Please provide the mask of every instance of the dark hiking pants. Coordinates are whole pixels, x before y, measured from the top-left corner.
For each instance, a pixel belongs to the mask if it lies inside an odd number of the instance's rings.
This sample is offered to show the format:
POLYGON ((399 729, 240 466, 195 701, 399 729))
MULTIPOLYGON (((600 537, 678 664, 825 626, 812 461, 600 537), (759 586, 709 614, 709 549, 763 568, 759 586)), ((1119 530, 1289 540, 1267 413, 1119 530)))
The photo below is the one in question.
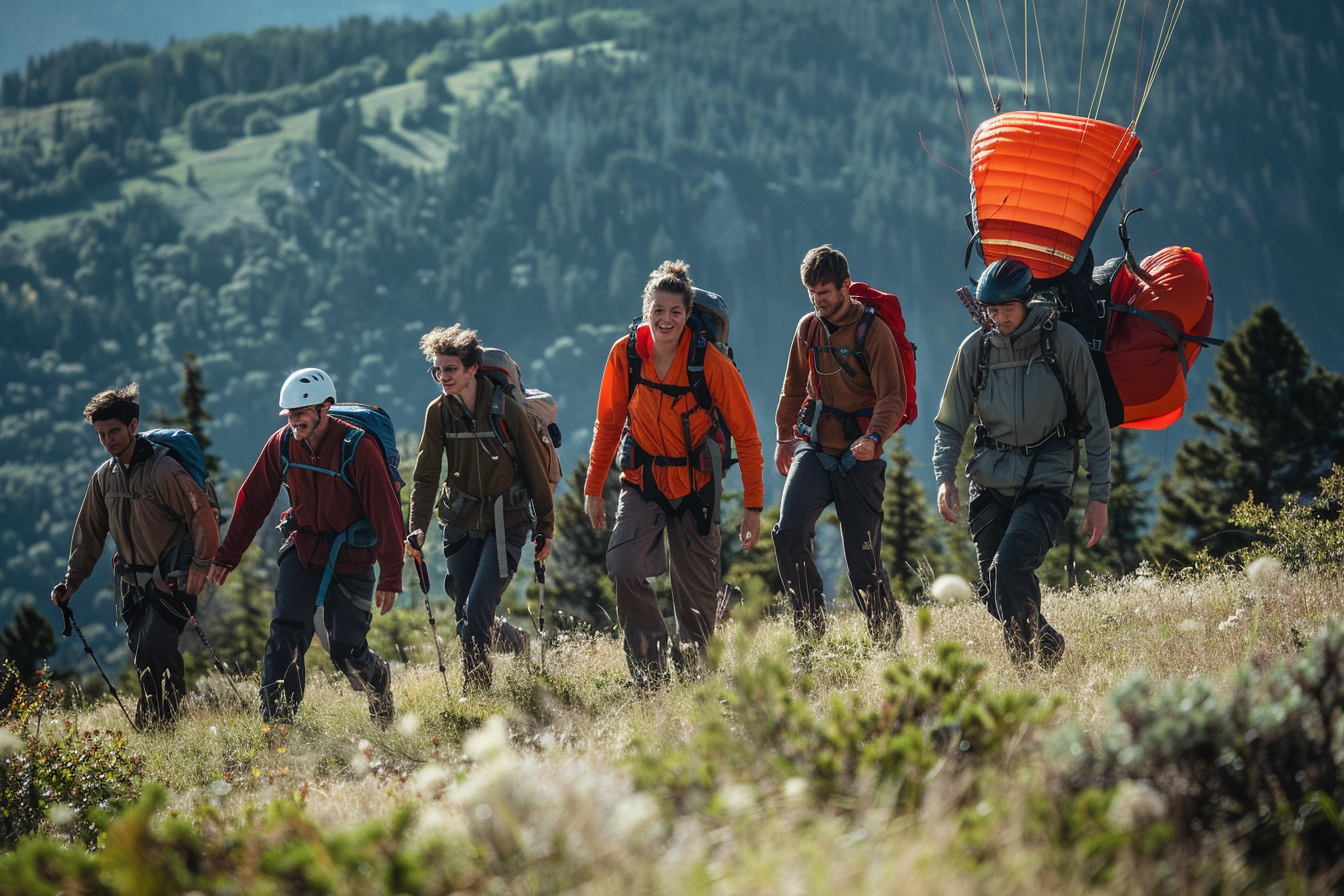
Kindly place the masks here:
POLYGON ((464 684, 470 688, 489 688, 492 682, 492 665, 489 655, 496 626, 496 612, 503 594, 511 582, 532 527, 531 522, 521 522, 505 529, 505 541, 508 576, 499 576, 496 534, 494 530, 482 533, 451 527, 444 528, 444 549, 448 567, 446 590, 453 600, 457 629, 463 651, 464 684))
POLYGON ((135 719, 137 727, 171 724, 176 720, 181 698, 185 692, 184 664, 179 645, 180 638, 189 617, 195 613, 196 599, 174 588, 171 593, 163 592, 153 585, 145 587, 138 601, 123 607, 123 617, 127 627, 127 641, 140 683, 141 694, 137 704, 135 719))
MULTIPOLYGON (((303 565, 292 547, 281 553, 270 633, 264 652, 262 685, 263 719, 290 718, 303 699, 306 680, 305 657, 315 632, 316 598, 325 569, 310 569, 303 565)), ((373 568, 358 574, 335 573, 328 587, 322 609, 333 665, 347 677, 355 691, 380 696, 390 691, 390 670, 387 663, 368 647, 366 638, 371 624, 376 578, 373 568)))
POLYGON ((778 573, 792 604, 796 631, 802 636, 823 636, 826 627, 824 586, 814 558, 814 539, 817 521, 827 506, 834 504, 839 523, 849 583, 874 639, 891 645, 900 638, 901 613, 892 596, 888 573, 881 563, 881 530, 886 461, 880 457, 864 462, 856 462, 846 471, 834 458, 822 455, 806 443, 798 444, 782 494, 780 519, 772 531, 778 573))
POLYGON ((1051 491, 1028 492, 1014 507, 1014 499, 991 489, 983 489, 971 502, 968 517, 970 533, 976 549, 981 578, 980 595, 992 615, 1001 622, 1010 659, 1016 664, 1028 663, 1035 657, 1038 639, 1042 665, 1050 666, 1057 662, 1064 650, 1064 640, 1040 612, 1041 592, 1036 570, 1055 541, 1060 527, 1071 506, 1069 494, 1051 491))
POLYGON ((715 522, 708 535, 700 535, 695 522, 686 514, 669 518, 655 501, 646 500, 632 485, 622 484, 615 521, 606 556, 607 568, 615 583, 619 623, 624 633, 627 661, 635 684, 645 687, 655 686, 666 680, 669 647, 678 666, 692 672, 699 670, 705 647, 714 630, 721 585, 720 557, 721 529, 715 522), (669 552, 672 600, 676 626, 676 642, 669 645, 669 631, 649 578, 669 571, 669 552))

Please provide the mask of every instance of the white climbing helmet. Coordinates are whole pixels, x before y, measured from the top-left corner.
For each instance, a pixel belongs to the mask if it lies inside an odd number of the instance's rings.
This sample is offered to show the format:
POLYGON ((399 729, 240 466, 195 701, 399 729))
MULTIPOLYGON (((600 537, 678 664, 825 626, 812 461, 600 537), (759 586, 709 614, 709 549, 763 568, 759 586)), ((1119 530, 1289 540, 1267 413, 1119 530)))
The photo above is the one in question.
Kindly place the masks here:
POLYGON ((291 409, 318 405, 328 399, 335 402, 336 396, 334 385, 329 375, 319 368, 304 368, 291 373, 282 386, 279 397, 280 416, 284 416, 291 409))

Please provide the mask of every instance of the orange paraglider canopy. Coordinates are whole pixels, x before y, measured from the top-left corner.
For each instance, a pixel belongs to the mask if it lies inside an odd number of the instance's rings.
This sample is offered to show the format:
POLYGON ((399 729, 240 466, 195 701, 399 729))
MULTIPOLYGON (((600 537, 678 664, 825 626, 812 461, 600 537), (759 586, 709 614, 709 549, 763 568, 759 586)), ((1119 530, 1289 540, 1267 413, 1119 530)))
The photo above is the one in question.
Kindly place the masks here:
POLYGON ((1056 113, 1023 111, 1002 113, 980 124, 973 137, 971 148, 972 210, 981 253, 986 264, 1010 255, 1026 262, 1040 281, 1072 270, 1076 273, 1095 232, 1120 183, 1141 150, 1141 142, 1130 129, 1098 120, 1056 113))

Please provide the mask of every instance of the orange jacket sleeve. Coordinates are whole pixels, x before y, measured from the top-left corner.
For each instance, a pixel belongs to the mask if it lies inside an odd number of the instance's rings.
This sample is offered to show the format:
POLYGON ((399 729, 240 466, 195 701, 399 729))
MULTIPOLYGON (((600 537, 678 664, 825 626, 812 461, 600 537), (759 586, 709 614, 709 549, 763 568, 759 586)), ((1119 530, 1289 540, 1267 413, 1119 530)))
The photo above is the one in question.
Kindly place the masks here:
POLYGON ((601 383, 584 494, 601 497, 608 472, 615 458, 628 413, 628 361, 626 355, 626 336, 622 336, 613 346, 608 356, 601 383))

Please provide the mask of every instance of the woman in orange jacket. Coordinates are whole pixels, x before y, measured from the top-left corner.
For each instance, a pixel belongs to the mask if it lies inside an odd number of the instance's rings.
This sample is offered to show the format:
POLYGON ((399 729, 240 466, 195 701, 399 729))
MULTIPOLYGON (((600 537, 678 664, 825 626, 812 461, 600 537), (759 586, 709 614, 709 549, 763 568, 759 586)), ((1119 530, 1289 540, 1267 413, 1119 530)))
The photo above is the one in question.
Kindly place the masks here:
POLYGON ((719 504, 725 435, 737 441, 746 508, 739 535, 745 550, 757 544, 764 495, 762 446, 745 386, 736 366, 708 340, 702 349, 698 334, 687 331, 694 293, 686 263, 668 261, 651 273, 643 294, 643 322, 630 336, 619 339, 609 354, 602 381, 585 490, 585 509, 595 529, 605 528, 604 481, 619 449, 622 486, 606 564, 615 582, 619 622, 624 632, 627 657, 636 684, 653 687, 667 679, 668 630, 648 578, 669 570, 663 546, 665 532, 671 560, 671 586, 678 633, 671 652, 679 667, 698 665, 715 626, 721 589, 719 504), (703 353, 703 375, 696 369, 703 353))

